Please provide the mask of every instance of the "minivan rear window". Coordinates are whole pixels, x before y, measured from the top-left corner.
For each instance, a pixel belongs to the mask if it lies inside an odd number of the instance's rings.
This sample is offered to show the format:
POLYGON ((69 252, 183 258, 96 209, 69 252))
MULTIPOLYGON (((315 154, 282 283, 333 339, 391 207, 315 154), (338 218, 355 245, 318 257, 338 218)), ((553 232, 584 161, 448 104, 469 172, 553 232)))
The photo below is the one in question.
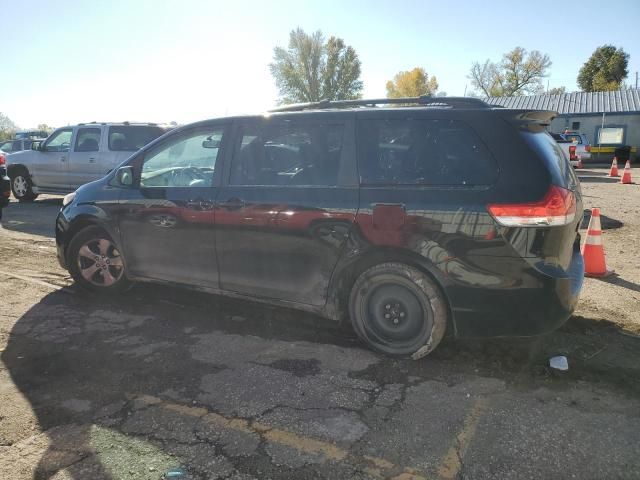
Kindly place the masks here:
POLYGON ((109 127, 108 140, 108 146, 110 151, 136 151, 160 136, 165 132, 162 128, 155 126, 129 125, 113 126, 109 127))
POLYGON ((522 130, 520 133, 528 144, 545 163, 551 174, 553 183, 559 186, 566 187, 570 187, 575 184, 577 180, 567 157, 562 149, 550 134, 545 131, 534 132, 529 130, 522 130))
POLYGON ((376 119, 359 121, 358 130, 359 171, 362 185, 454 185, 464 186, 491 185, 497 180, 498 172, 496 161, 472 128, 459 120, 413 119, 376 119))

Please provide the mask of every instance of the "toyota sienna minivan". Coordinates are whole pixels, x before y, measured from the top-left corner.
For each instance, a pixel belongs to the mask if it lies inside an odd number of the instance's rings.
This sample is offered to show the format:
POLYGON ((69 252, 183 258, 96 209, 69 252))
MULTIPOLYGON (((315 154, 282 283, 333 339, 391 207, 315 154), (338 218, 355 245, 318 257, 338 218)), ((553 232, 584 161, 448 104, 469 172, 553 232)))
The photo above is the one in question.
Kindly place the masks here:
POLYGON ((183 126, 151 142, 102 179, 86 185, 66 197, 55 227, 59 259, 81 288, 96 292, 121 292, 133 281, 165 282, 314 312, 337 321, 349 320, 358 336, 375 350, 392 355, 420 357, 434 350, 443 337, 529 336, 557 329, 571 314, 579 297, 584 271, 577 233, 583 210, 579 183, 563 152, 545 129, 557 113, 497 108, 473 98, 416 98, 327 102, 287 106, 264 115, 214 119, 183 126))

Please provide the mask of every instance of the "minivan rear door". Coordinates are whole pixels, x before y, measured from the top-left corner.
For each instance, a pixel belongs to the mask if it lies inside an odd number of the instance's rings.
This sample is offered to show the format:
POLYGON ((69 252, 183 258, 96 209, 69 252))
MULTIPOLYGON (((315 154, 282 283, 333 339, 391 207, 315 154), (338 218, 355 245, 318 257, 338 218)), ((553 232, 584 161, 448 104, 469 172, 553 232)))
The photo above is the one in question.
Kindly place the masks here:
POLYGON ((349 115, 300 114, 243 120, 239 122, 227 181, 222 187, 216 206, 216 242, 219 264, 221 288, 230 291, 318 306, 325 305, 330 278, 346 243, 355 218, 358 204, 358 193, 353 135, 354 125, 349 115))

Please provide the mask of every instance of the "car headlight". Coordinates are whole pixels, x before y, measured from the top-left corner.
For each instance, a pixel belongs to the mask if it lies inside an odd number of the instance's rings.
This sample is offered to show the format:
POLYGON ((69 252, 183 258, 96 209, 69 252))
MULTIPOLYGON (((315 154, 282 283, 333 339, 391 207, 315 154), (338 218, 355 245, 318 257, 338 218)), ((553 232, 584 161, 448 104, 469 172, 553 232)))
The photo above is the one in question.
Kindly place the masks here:
POLYGON ((76 193, 77 192, 73 192, 69 194, 68 194, 63 198, 62 205, 64 207, 71 203, 75 199, 76 193))

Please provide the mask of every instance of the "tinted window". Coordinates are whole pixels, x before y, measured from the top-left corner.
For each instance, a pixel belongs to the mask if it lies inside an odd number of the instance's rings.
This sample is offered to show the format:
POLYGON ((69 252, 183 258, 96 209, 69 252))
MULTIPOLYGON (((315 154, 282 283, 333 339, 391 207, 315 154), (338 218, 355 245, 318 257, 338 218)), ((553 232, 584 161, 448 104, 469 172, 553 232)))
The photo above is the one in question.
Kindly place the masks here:
POLYGON ((494 183, 497 177, 497 166, 492 156, 474 131, 464 123, 454 120, 439 120, 402 119, 398 120, 370 120, 360 121, 358 129, 359 155, 359 169, 362 185, 488 185, 494 183))
POLYGON ((541 132, 535 133, 528 131, 522 131, 521 134, 538 155, 544 162, 549 170, 554 184, 565 187, 570 186, 576 183, 575 175, 567 157, 562 149, 552 137, 547 132, 541 132))
POLYGON ((140 185, 144 187, 207 187, 212 185, 213 177, 223 137, 224 128, 220 126, 200 128, 171 137, 153 149, 145 156, 142 167, 140 185))
POLYGON ((74 149, 74 151, 79 152, 93 152, 99 150, 99 146, 101 134, 101 128, 79 128, 77 134, 74 149))
POLYGON ((233 160, 230 181, 231 185, 309 185, 332 186, 336 185, 341 155, 344 129, 343 125, 274 123, 267 122, 253 126, 246 125, 243 129, 241 139, 236 149, 233 160))
POLYGON ((70 143, 72 135, 72 129, 65 129, 63 130, 59 130, 53 133, 47 140, 45 145, 46 151, 55 152, 64 152, 69 151, 70 143))
POLYGON ((132 125, 128 126, 113 126, 109 127, 108 140, 108 146, 110 151, 136 151, 152 141, 164 133, 163 128, 152 126, 136 126, 132 125))

